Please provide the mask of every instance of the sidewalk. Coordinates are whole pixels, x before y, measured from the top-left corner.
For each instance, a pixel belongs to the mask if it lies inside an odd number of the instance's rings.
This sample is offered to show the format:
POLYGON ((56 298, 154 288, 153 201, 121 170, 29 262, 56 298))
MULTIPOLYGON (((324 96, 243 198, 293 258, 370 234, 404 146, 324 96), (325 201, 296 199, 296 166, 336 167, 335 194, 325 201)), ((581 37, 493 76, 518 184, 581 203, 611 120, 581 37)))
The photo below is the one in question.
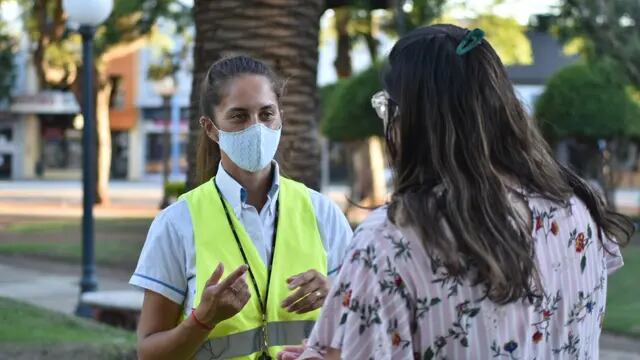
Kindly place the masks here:
MULTIPOLYGON (((82 217, 82 184, 78 181, 0 181, 0 215, 43 217, 82 217)), ((94 209, 95 218, 144 218, 153 217, 158 213, 162 195, 162 183, 153 181, 135 182, 115 181, 110 183, 109 192, 111 203, 106 206, 97 205, 94 209)))
MULTIPOLYGON (((64 264, 41 260, 26 260, 20 257, 0 256, 0 297, 6 297, 67 314, 74 314, 79 298, 80 266, 74 267, 64 264)), ((98 282, 99 290, 130 290, 134 289, 128 284, 128 274, 124 272, 115 270, 103 270, 98 268, 98 282)))
MULTIPOLYGON (((0 296, 8 297, 72 315, 78 300, 78 286, 80 269, 67 265, 38 260, 27 260, 17 258, 0 256, 0 296)), ((640 360, 640 341, 623 337, 604 334, 601 339, 601 349, 600 360, 640 360)), ((99 285, 101 290, 119 290, 132 289, 127 283, 128 275, 124 272, 113 270, 99 270, 99 285)))
MULTIPOLYGON (((27 201, 35 203, 66 204, 81 204, 82 198, 82 182, 78 181, 60 181, 35 180, 31 181, 0 181, 0 199, 10 201, 27 201)), ((112 181, 109 185, 109 195, 113 204, 133 204, 140 203, 157 205, 162 197, 162 183, 157 181, 112 181)))
POLYGON ((619 210, 627 214, 632 216, 636 216, 640 215, 640 189, 636 188, 620 188, 616 191, 614 200, 619 210))
MULTIPOLYGON (((80 218, 83 213, 82 205, 68 205, 34 204, 18 201, 5 201, 0 199, 0 216, 18 216, 57 218, 80 218)), ((94 207, 94 218, 152 218, 156 216, 160 210, 156 203, 155 206, 143 205, 120 205, 98 206, 94 207)))
MULTIPOLYGON (((39 181, 0 181, 0 216, 15 216, 79 218, 82 214, 82 184, 78 181, 39 181)), ((106 206, 97 205, 94 209, 94 215, 98 218, 153 218, 158 212, 163 193, 161 181, 142 181, 138 182, 120 181, 114 181, 110 183, 109 192, 111 203, 106 206)), ((325 192, 329 197, 342 207, 346 206, 346 195, 348 188, 344 186, 335 185, 329 187, 325 192)))

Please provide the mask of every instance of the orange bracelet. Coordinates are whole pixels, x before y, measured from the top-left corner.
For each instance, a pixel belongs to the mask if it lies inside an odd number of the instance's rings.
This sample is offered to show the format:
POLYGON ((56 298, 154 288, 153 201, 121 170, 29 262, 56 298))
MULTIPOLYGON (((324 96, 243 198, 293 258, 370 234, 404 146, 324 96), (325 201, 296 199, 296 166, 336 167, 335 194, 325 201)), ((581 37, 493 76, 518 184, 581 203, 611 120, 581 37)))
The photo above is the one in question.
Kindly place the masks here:
POLYGON ((209 331, 213 330, 213 327, 206 324, 202 322, 196 317, 195 313, 195 309, 192 309, 191 316, 192 319, 202 328, 209 331))

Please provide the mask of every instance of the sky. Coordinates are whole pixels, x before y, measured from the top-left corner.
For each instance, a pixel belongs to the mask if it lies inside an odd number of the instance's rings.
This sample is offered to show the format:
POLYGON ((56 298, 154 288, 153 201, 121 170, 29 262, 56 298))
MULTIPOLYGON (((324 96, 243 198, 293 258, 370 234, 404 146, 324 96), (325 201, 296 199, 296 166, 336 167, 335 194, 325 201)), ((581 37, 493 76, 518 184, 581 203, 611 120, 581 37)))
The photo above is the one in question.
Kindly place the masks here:
POLYGON ((9 27, 12 32, 20 31, 21 22, 20 15, 20 9, 16 1, 5 1, 0 4, 0 18, 7 23, 9 27))

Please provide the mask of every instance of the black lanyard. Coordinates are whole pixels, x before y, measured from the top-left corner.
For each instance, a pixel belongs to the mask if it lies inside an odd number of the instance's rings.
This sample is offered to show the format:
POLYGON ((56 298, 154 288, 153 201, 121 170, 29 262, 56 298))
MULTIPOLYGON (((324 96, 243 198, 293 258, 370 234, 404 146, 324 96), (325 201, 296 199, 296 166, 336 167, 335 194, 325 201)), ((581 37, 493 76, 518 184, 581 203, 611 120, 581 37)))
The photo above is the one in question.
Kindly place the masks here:
POLYGON ((273 265, 273 261, 275 254, 276 243, 279 212, 279 200, 276 200, 274 226, 271 255, 267 272, 267 278, 266 291, 263 302, 261 294, 258 286, 257 281, 240 240, 225 201, 219 188, 214 180, 214 184, 218 193, 218 195, 224 209, 227 220, 235 239, 237 245, 242 255, 244 263, 247 265, 249 274, 255 291, 257 295, 261 307, 263 323, 263 352, 260 359, 271 359, 267 352, 268 343, 267 334, 267 308, 271 277, 273 265))

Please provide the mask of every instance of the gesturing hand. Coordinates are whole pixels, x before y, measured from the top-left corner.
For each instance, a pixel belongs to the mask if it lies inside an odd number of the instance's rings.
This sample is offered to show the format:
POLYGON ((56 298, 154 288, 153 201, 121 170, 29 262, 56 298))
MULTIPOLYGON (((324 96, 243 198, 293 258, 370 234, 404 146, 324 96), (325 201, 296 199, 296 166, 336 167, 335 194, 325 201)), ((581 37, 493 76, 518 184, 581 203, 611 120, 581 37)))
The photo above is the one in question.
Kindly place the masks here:
POLYGON ((325 276, 315 270, 311 270, 294 276, 287 280, 289 289, 299 288, 294 293, 282 302, 282 307, 287 309, 287 311, 300 314, 312 311, 321 308, 329 290, 329 282, 325 276))
POLYGON ((304 352, 306 347, 306 340, 304 340, 302 345, 292 346, 285 346, 282 351, 277 354, 277 360, 295 360, 299 358, 304 352))
POLYGON ((220 281, 224 272, 224 265, 220 262, 207 282, 204 290, 202 294, 201 301, 195 312, 196 317, 205 323, 214 326, 223 321, 236 315, 246 304, 249 300, 251 295, 246 280, 246 274, 248 267, 245 265, 240 266, 221 282, 220 281))

